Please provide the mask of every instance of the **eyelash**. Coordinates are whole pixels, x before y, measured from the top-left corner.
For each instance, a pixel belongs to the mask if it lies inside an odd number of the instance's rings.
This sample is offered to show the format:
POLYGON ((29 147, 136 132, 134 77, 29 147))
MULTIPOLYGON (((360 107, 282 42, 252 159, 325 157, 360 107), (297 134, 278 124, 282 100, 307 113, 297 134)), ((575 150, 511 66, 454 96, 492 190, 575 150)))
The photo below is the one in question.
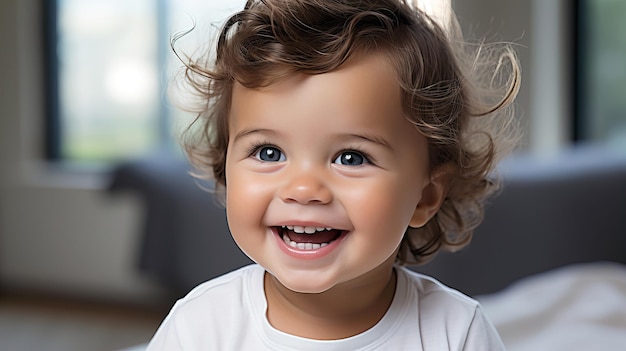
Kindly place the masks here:
MULTIPOLYGON (((365 151, 358 147, 348 147, 338 152, 333 158, 334 161, 341 153, 352 152, 362 155, 365 160, 369 164, 375 165, 376 163, 374 159, 371 154, 365 151)), ((248 157, 254 156, 261 148, 266 147, 272 147, 277 149, 283 152, 280 148, 268 141, 259 141, 254 143, 247 149, 247 153, 248 157)))
POLYGON ((254 143, 248 148, 247 153, 248 157, 254 156, 261 148, 266 147, 272 147, 282 151, 282 150, 268 141, 260 141, 254 143))
POLYGON ((349 147, 338 152, 334 158, 333 159, 333 160, 340 156, 341 154, 349 152, 353 152, 361 155, 365 160, 367 164, 375 165, 376 163, 374 159, 371 155, 371 154, 363 150, 358 147, 349 147))

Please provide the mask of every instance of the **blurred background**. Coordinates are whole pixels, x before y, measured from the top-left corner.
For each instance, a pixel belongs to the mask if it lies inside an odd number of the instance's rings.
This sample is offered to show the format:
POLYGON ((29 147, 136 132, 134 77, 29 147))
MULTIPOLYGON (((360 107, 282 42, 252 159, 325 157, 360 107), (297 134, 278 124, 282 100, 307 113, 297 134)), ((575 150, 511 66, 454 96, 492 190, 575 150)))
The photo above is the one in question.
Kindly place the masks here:
MULTIPOLYGON (((0 350, 20 350, 19 346, 5 347, 6 334, 19 334, 16 324, 4 320, 15 321, 17 311, 27 310, 32 331, 43 327, 46 313, 69 313, 68 322, 84 317, 86 322, 66 328, 76 330, 104 323, 105 334, 116 341, 111 344, 88 333, 97 343, 82 349, 115 349, 146 341, 180 292, 139 269, 147 211, 144 200, 137 192, 111 192, 112 179, 121 164, 156 155, 181 156, 176 137, 193 116, 176 109, 166 97, 170 78, 181 66, 170 46, 170 35, 196 27, 194 31, 177 42, 177 49, 186 54, 210 46, 208 39, 228 14, 239 8, 244 1, 202 0, 0 0, 0 64, 0 350), (138 331, 124 337, 115 328, 138 331)), ((540 155, 555 154, 578 143, 605 143, 626 150, 626 4, 625 0, 457 0, 452 3, 469 39, 484 37, 489 41, 514 41, 524 72, 516 109, 526 134, 520 151, 540 155)), ((55 314, 57 326, 62 318, 55 314)))

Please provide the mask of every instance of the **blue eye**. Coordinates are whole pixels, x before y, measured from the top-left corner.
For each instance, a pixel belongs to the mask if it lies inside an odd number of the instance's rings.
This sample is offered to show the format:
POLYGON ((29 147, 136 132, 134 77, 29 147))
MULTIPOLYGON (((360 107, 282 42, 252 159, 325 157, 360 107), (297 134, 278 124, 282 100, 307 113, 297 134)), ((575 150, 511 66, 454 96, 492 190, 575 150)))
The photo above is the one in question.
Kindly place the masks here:
POLYGON ((258 159, 264 162, 280 162, 285 161, 285 157, 283 153, 278 149, 274 147, 269 146, 265 146, 258 149, 254 156, 258 159))
POLYGON ((368 161, 365 156, 358 152, 352 151, 345 151, 340 154, 334 161, 334 163, 343 165, 352 166, 357 166, 362 165, 368 163, 368 161))

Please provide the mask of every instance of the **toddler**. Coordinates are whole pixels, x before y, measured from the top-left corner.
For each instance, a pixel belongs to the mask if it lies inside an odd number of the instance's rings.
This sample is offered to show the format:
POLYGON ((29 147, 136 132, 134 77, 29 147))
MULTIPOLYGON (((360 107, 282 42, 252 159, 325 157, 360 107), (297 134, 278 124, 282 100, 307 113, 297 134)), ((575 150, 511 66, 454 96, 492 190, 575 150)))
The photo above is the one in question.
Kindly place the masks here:
POLYGON ((213 178, 226 207, 229 228, 237 245, 256 263, 201 284, 175 305, 150 342, 148 350, 490 350, 504 350, 501 340, 476 301, 430 278, 407 269, 403 265, 424 263, 441 250, 454 250, 466 245, 482 217, 482 202, 499 187, 492 173, 496 161, 509 150, 515 137, 510 106, 520 85, 517 59, 508 46, 465 45, 451 10, 429 15, 417 6, 402 0, 249 0, 244 9, 227 20, 219 36, 214 58, 189 61, 185 76, 203 102, 197 119, 188 131, 187 152, 200 173, 213 178))

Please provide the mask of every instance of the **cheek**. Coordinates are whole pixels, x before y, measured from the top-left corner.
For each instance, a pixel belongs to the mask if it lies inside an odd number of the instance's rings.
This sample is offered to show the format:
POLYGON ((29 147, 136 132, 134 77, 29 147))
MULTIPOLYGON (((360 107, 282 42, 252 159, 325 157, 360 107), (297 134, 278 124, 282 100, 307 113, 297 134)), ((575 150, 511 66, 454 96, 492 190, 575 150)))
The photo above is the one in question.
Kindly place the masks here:
POLYGON ((255 193, 256 189, 253 183, 239 172, 234 172, 232 167, 227 162, 226 171, 226 207, 227 217, 232 234, 235 236, 241 230, 238 230, 240 226, 245 224, 247 218, 246 214, 247 210, 253 210, 253 201, 259 196, 255 193))
POLYGON ((238 171, 233 172, 231 167, 227 169, 226 206, 227 217, 233 237, 242 232, 241 227, 245 233, 252 226, 256 226, 261 224, 269 203, 271 200, 273 192, 269 184, 263 180, 263 176, 261 175, 238 171))
POLYGON ((232 237, 243 252, 254 260, 257 256, 257 248, 261 247, 265 236, 257 235, 249 235, 255 233, 259 230, 266 207, 263 203, 263 195, 259 193, 260 190, 256 183, 247 177, 230 172, 227 177, 226 200, 226 210, 228 226, 232 237))
POLYGON ((396 233, 401 236, 404 232, 409 223, 411 217, 420 199, 420 193, 414 184, 407 186, 396 178, 392 177, 384 182, 378 182, 351 189, 347 194, 352 204, 350 207, 351 217, 361 219, 354 222, 360 223, 388 234, 396 233))

